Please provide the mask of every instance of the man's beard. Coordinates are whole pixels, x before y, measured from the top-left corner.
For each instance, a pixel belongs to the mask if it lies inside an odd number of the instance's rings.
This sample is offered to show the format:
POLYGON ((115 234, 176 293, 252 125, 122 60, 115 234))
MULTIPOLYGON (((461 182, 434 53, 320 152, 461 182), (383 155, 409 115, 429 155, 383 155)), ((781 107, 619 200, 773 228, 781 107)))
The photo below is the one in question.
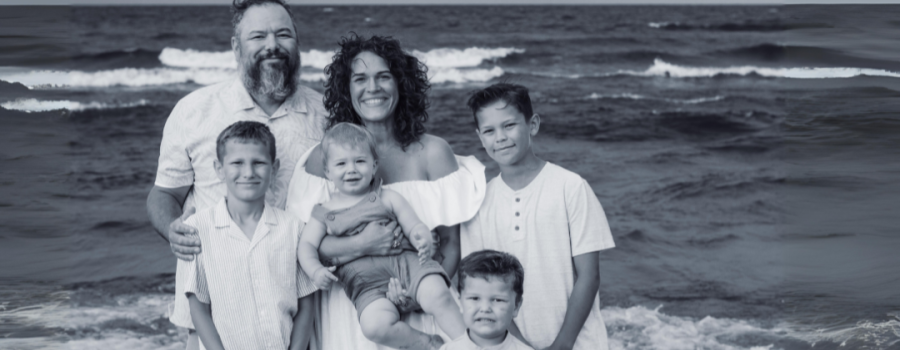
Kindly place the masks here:
POLYGON ((244 85, 253 94, 259 96, 265 96, 278 101, 282 101, 295 92, 297 75, 299 67, 299 53, 295 52, 291 54, 277 46, 274 50, 267 50, 242 62, 242 72, 241 77, 244 85), (263 64, 263 60, 270 58, 279 58, 283 61, 271 64, 263 64))

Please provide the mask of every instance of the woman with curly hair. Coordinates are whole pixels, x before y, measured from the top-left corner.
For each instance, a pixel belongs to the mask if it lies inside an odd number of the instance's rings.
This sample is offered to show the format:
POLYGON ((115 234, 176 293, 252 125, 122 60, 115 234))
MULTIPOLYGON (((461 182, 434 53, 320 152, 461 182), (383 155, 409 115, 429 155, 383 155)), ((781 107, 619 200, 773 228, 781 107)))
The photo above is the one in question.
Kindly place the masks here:
MULTIPOLYGON (((430 229, 439 245, 435 256, 449 277, 454 275, 460 258, 459 241, 459 224, 472 218, 479 208, 485 193, 484 167, 476 158, 454 155, 448 143, 441 138, 425 133, 424 123, 428 120, 428 93, 427 67, 415 57, 403 51, 398 41, 389 37, 373 36, 366 39, 354 34, 341 40, 340 49, 325 70, 327 77, 324 105, 331 113, 329 126, 347 122, 363 126, 375 136, 378 164, 375 181, 381 181, 384 187, 399 193, 410 203, 417 215, 430 229)), ((319 305, 317 339, 319 349, 376 349, 383 348, 367 339, 357 320, 357 311, 339 284, 333 284, 330 290, 323 291, 319 305)), ((364 256, 397 254, 405 249, 413 249, 405 239, 394 221, 369 225, 356 235, 343 237, 326 236, 320 245, 319 254, 325 265, 339 266, 364 256)), ((324 153, 317 145, 299 160, 289 187, 286 210, 308 221, 315 205, 329 200, 335 190, 334 184, 325 179, 324 153)), ((402 318, 410 327, 396 329, 409 344, 400 344, 405 348, 438 348, 443 341, 437 334, 441 334, 432 317, 421 313, 406 313, 402 318)), ((403 278, 391 280, 391 291, 382 289, 401 309, 411 297, 395 291, 408 287, 409 276, 404 276, 404 271, 396 271, 403 278)), ((402 324, 395 318, 383 322, 402 324)))

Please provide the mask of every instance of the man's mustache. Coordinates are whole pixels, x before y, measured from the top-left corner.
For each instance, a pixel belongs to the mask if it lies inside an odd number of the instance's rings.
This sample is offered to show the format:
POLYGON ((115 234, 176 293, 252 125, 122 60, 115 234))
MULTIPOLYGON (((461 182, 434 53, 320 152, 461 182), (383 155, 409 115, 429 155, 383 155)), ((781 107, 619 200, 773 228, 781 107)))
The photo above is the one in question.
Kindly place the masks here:
POLYGON ((270 49, 263 52, 257 55, 255 64, 259 65, 264 59, 271 59, 275 58, 284 60, 288 60, 289 56, 286 51, 277 48, 275 49, 270 49))

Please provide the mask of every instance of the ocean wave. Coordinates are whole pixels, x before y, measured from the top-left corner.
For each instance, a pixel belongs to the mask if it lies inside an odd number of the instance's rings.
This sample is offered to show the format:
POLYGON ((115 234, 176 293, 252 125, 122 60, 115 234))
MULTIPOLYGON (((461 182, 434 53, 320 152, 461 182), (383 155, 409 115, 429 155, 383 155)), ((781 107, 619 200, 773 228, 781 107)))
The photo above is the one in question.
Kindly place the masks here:
MULTIPOLYGON (((156 86, 191 83, 206 85, 217 83, 235 77, 236 71, 231 69, 202 69, 192 68, 188 69, 172 68, 122 68, 95 72, 44 70, 0 75, 0 79, 9 82, 22 84, 30 88, 81 87, 95 88, 119 86, 138 87, 156 86)), ((324 79, 324 73, 302 73, 301 80, 307 81, 320 81, 324 79)))
MULTIPOLYGON (((182 49, 165 47, 160 53, 158 57, 160 62, 165 65, 170 67, 193 68, 236 69, 237 65, 235 60, 233 51, 212 52, 189 49, 182 49)), ((301 53, 301 66, 322 69, 327 65, 331 63, 334 52, 312 50, 301 53)))
POLYGON ((801 79, 822 79, 849 78, 861 76, 874 76, 900 78, 900 73, 878 69, 843 67, 816 67, 780 68, 749 66, 717 67, 692 67, 675 65, 656 58, 653 65, 644 71, 621 70, 611 75, 661 76, 681 78, 712 77, 720 75, 739 75, 743 76, 754 74, 766 77, 801 79))
POLYGON ((66 100, 41 100, 31 98, 27 99, 21 99, 0 103, 0 107, 9 110, 15 110, 27 112, 38 112, 56 110, 61 110, 78 111, 92 109, 104 109, 127 108, 148 105, 149 101, 142 99, 137 102, 109 104, 111 103, 91 102, 84 103, 66 100))
POLYGON ((679 104, 696 104, 719 101, 725 99, 725 96, 718 95, 710 97, 702 97, 685 99, 663 98, 653 97, 630 93, 606 94, 601 94, 594 93, 584 98, 589 99, 619 99, 642 100, 656 100, 679 104))
MULTIPOLYGON (((0 311, 0 321, 8 321, 31 328, 39 328, 47 330, 49 334, 58 334, 51 337, 34 337, 22 339, 0 339, 0 346, 21 349, 54 349, 64 342, 67 349, 183 349, 184 345, 175 328, 164 317, 174 297, 170 294, 157 294, 141 295, 127 294, 106 299, 106 304, 87 306, 76 306, 67 301, 54 301, 8 310, 0 311)), ((58 298, 67 299, 75 296, 72 292, 60 292, 58 298)))
POLYGON ((473 47, 465 49, 439 48, 424 52, 417 50, 413 50, 413 55, 415 56, 427 65, 429 69, 442 68, 476 67, 486 61, 490 61, 509 56, 511 54, 520 54, 525 52, 525 49, 513 48, 490 48, 473 47))
POLYGON ((755 350, 772 349, 775 344, 765 344, 768 338, 775 338, 780 329, 769 329, 758 326, 748 321, 737 319, 706 317, 699 319, 666 315, 660 311, 662 306, 652 309, 640 305, 628 308, 608 307, 601 310, 609 335, 609 348, 613 350, 636 349, 658 349, 683 350, 705 349, 728 350, 755 350), (748 335, 759 337, 763 344, 741 346, 727 340, 740 338, 748 335))
MULTIPOLYGON (((490 48, 472 47, 467 49, 444 48, 433 49, 425 52, 417 50, 413 50, 412 54, 424 62, 430 69, 476 67, 483 62, 505 57, 514 53, 524 53, 525 49, 511 48, 490 48)), ((186 49, 171 48, 167 47, 159 54, 159 61, 169 67, 193 68, 236 69, 237 65, 232 51, 211 52, 186 49)), ((301 52, 301 66, 323 69, 332 62, 334 51, 322 51, 313 49, 301 52)))
POLYGON ((896 318, 885 321, 860 320, 851 326, 839 326, 813 329, 806 327, 799 330, 791 330, 786 332, 787 336, 802 340, 814 346, 818 343, 823 343, 827 342, 839 344, 841 348, 856 349, 888 349, 900 344, 900 313, 892 312, 887 315, 896 318))
POLYGON ((782 31, 792 29, 792 27, 778 22, 757 22, 747 21, 749 22, 735 23, 728 22, 722 23, 700 24, 696 24, 676 22, 648 22, 648 27, 656 29, 676 31, 697 30, 720 31, 782 31))
MULTIPOLYGON (((186 69, 178 68, 124 68, 93 72, 44 70, 0 75, 1 80, 24 85, 32 89, 41 88, 76 87, 98 88, 118 86, 139 87, 161 86, 165 85, 193 83, 203 85, 213 84, 233 78, 236 74, 236 70, 228 69, 190 68, 186 69)), ((505 71, 497 65, 490 69, 434 69, 429 71, 429 78, 432 83, 452 83, 483 82, 503 75, 505 71)), ((320 82, 326 80, 326 75, 321 72, 302 72, 301 80, 309 82, 320 82)))
POLYGON ((438 69, 429 71, 429 79, 431 83, 458 83, 481 82, 485 82, 503 75, 504 74, 504 70, 498 66, 495 66, 490 69, 438 69))
POLYGON ((210 69, 184 69, 162 68, 122 68, 93 72, 46 70, 17 73, 0 76, 2 80, 19 83, 32 88, 55 87, 97 87, 128 86, 133 87, 191 83, 206 85, 222 81, 234 76, 234 70, 210 69))

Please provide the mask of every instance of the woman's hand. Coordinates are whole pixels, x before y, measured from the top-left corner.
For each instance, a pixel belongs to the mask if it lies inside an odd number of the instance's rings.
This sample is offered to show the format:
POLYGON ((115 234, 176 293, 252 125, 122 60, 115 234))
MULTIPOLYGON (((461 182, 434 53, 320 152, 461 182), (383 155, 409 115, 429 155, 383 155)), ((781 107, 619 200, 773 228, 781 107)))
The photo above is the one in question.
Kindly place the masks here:
POLYGON ((400 282, 397 278, 391 278, 388 286, 388 290, 386 294, 386 298, 394 304, 398 309, 399 313, 405 313, 415 311, 411 309, 411 305, 410 301, 413 299, 407 295, 407 291, 403 288, 400 282))
POLYGON ((375 256, 396 255, 402 253, 401 243, 403 238, 402 229, 394 220, 380 220, 371 222, 355 237, 360 240, 360 247, 363 247, 363 256, 375 256))
POLYGON ((326 290, 330 287, 332 283, 338 281, 338 278, 331 272, 335 270, 335 267, 325 267, 323 266, 316 270, 312 279, 313 282, 316 287, 321 290, 326 290))

